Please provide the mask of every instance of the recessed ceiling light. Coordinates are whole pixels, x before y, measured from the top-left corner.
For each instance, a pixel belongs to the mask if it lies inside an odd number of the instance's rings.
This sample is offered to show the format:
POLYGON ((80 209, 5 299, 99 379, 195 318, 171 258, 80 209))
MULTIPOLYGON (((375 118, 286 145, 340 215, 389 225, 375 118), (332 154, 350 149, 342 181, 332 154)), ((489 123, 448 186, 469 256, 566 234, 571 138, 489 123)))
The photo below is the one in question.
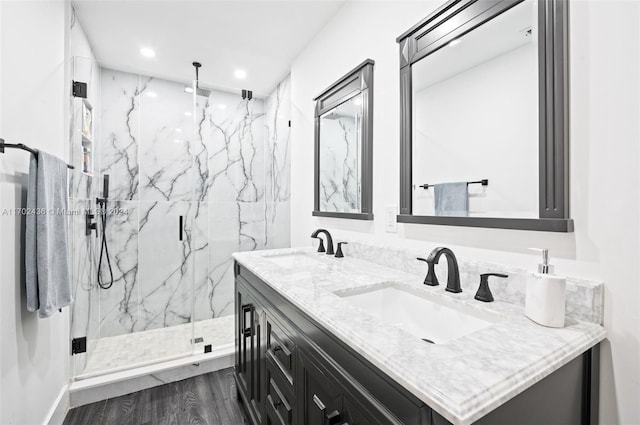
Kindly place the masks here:
POLYGON ((148 47, 142 47, 140 50, 140 54, 145 57, 147 58, 151 58, 155 57, 155 51, 152 49, 148 47))
POLYGON ((184 88, 184 92, 187 93, 193 93, 194 91, 192 87, 187 86, 184 88))
POLYGON ((182 129, 181 128, 177 128, 174 130, 178 133, 182 132, 182 129))
POLYGON ((187 117, 192 115, 193 114, 189 111, 185 111, 184 113, 185 117, 186 115, 187 117))
POLYGON ((153 91, 146 91, 145 93, 148 97, 152 98, 156 98, 157 97, 157 93, 153 91))
POLYGON ((174 139, 174 143, 179 143, 177 144, 184 142, 180 139, 174 139))
POLYGON ((218 104, 217 107, 222 110, 226 109, 227 107, 227 105, 225 104, 218 104))
POLYGON ((238 69, 234 71, 234 74, 235 78, 240 79, 245 79, 247 75, 246 71, 241 69, 238 69))
POLYGON ((453 46, 457 45, 461 43, 461 39, 459 38, 452 40, 449 44, 449 46, 453 46))

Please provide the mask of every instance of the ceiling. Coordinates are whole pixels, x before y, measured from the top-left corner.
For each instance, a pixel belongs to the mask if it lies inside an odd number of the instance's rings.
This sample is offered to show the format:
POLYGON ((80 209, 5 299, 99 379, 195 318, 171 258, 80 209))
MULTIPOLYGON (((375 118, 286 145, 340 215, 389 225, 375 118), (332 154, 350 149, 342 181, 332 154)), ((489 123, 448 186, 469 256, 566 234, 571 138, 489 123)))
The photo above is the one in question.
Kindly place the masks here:
MULTIPOLYGON (((537 2, 533 0, 526 0, 470 32, 459 38, 459 44, 448 45, 435 52, 413 65, 413 83, 414 92, 418 92, 518 48, 525 46, 532 46, 536 43, 537 25, 537 2), (531 34, 528 34, 527 30, 531 30, 531 34)), ((536 54, 536 50, 532 50, 532 54, 536 54)))
POLYGON ((289 72, 291 62, 343 5, 345 0, 295 0, 281 1, 259 0, 201 0, 197 1, 185 0, 74 0, 73 5, 98 61, 104 67, 189 83, 194 77, 193 60, 201 61, 200 78, 201 86, 230 90, 249 89, 258 97, 268 95, 289 72), (155 50, 155 58, 145 58, 139 53, 142 46, 155 50), (233 75, 236 69, 246 70, 246 79, 239 80, 233 75))

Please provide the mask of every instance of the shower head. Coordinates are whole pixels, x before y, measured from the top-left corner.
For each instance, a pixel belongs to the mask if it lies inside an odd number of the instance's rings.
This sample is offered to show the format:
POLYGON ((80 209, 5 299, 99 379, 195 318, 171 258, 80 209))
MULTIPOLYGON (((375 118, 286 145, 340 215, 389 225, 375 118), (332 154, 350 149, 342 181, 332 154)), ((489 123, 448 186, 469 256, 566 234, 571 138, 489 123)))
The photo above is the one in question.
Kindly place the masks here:
POLYGON ((200 62, 195 61, 191 64, 194 66, 196 73, 196 81, 195 94, 198 96, 209 97, 211 90, 199 87, 199 68, 202 66, 200 62))

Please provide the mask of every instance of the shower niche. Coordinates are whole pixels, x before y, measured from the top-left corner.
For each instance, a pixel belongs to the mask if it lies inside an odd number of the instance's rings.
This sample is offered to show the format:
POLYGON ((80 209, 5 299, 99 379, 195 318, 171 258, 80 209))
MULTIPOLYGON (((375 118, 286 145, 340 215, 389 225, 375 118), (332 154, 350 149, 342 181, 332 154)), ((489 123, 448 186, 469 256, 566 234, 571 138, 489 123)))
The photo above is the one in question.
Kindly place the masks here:
POLYGON ((94 137, 93 128, 93 107, 89 101, 85 99, 82 99, 81 112, 81 128, 80 132, 81 134, 82 156, 82 172, 90 176, 93 176, 93 161, 94 145, 93 141, 94 137))

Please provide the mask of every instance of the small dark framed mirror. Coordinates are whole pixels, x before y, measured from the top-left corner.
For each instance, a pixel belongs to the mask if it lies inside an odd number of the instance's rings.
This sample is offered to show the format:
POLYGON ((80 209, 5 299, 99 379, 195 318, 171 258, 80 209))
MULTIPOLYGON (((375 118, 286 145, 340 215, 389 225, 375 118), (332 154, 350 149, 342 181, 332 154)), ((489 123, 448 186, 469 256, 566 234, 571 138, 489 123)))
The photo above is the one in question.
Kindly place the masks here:
POLYGON ((400 203, 398 222, 563 232, 573 232, 573 222, 569 217, 568 62, 568 0, 451 0, 399 37, 401 102, 400 203))
POLYGON ((367 59, 333 84, 315 98, 314 195, 314 216, 372 220, 372 152, 373 98, 373 74, 374 60, 367 59))

